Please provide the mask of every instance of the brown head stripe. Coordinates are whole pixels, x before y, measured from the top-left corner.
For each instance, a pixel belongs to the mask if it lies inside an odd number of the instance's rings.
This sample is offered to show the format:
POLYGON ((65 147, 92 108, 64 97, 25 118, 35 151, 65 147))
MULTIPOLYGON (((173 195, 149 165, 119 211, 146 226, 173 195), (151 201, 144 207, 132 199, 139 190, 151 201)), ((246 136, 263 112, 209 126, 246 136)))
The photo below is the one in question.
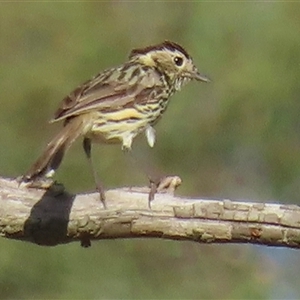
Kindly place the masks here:
POLYGON ((167 49, 171 51, 179 50, 182 54, 184 54, 189 60, 190 56, 184 48, 178 44, 174 42, 169 41, 165 41, 162 43, 157 45, 149 46, 145 48, 135 49, 132 50, 129 56, 129 58, 131 58, 136 55, 142 54, 146 54, 151 51, 167 49))

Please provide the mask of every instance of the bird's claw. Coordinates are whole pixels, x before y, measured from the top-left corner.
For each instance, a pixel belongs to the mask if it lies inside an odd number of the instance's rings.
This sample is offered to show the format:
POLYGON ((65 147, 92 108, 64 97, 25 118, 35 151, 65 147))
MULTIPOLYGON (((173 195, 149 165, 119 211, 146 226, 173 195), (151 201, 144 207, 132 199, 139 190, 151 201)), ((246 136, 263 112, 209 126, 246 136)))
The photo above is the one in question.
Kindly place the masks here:
POLYGON ((58 183, 51 178, 42 177, 38 178, 36 178, 33 180, 28 180, 22 176, 21 176, 16 179, 19 184, 20 187, 22 185, 29 188, 46 189, 48 189, 54 185, 62 185, 58 183))
POLYGON ((178 176, 166 176, 156 180, 154 180, 150 179, 150 190, 148 200, 149 208, 151 208, 151 201, 153 201, 156 193, 166 193, 172 195, 174 195, 174 193, 177 187, 181 185, 182 181, 180 177, 178 176))

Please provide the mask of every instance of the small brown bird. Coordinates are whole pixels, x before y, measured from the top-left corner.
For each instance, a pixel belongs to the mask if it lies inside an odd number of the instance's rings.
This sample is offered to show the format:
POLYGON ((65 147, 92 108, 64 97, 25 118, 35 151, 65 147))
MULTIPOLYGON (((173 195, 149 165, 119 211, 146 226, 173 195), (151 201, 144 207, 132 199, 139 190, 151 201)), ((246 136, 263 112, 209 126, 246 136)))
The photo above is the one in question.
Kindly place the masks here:
MULTIPOLYGON (((66 151, 77 138, 83 136, 83 147, 92 168, 97 187, 102 201, 105 207, 105 196, 102 185, 97 178, 91 159, 91 142, 116 143, 121 143, 123 150, 130 150, 134 138, 144 131, 150 148, 154 146, 155 140, 155 132, 153 128, 167 108, 171 96, 189 81, 194 79, 200 81, 206 82, 210 80, 205 76, 200 74, 193 62, 192 58, 183 47, 174 42, 166 41, 160 44, 140 49, 131 50, 128 61, 117 67, 105 70, 80 86, 63 99, 51 122, 63 121, 64 125, 62 129, 50 142, 43 153, 22 178, 21 181, 34 183, 52 177, 59 166, 66 151)), ((153 197, 153 193, 149 197, 149 205, 153 197)))

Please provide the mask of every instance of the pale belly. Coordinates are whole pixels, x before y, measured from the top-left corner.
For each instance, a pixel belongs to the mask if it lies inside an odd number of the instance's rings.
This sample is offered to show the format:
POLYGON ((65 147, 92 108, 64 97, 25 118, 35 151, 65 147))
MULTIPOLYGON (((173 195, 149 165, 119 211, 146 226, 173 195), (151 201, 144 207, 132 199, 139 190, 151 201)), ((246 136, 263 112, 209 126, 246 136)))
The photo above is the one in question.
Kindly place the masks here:
POLYGON ((160 117, 165 109, 165 107, 159 106, 154 109, 148 104, 147 106, 143 106, 123 109, 119 111, 108 112, 104 114, 98 115, 96 119, 95 119, 91 128, 88 132, 86 136, 90 138, 95 142, 106 143, 110 144, 121 143, 123 148, 131 148, 132 141, 137 135, 145 131, 147 127, 157 122, 160 117))
POLYGON ((132 141, 137 135, 145 131, 151 121, 143 116, 145 115, 135 113, 126 115, 123 111, 120 115, 118 111, 113 113, 105 114, 100 120, 100 118, 95 121, 88 133, 87 136, 93 140, 93 142, 97 142, 111 144, 121 143, 123 148, 131 148, 132 141))
POLYGON ((94 142, 107 143, 111 144, 120 143, 124 144, 125 139, 126 140, 135 138, 137 135, 145 130, 148 124, 148 122, 143 121, 139 120, 134 122, 127 121, 117 122, 117 123, 109 121, 102 124, 94 124, 91 130, 88 135, 94 142))

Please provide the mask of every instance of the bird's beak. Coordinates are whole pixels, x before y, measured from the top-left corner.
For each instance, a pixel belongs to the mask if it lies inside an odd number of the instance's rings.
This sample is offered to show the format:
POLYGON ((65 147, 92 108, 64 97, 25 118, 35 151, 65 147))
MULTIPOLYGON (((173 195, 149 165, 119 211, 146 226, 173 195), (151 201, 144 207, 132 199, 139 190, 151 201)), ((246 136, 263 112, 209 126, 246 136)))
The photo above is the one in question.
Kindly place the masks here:
POLYGON ((206 82, 207 83, 212 81, 206 76, 202 74, 200 74, 198 70, 195 70, 195 71, 192 76, 192 78, 198 81, 206 82))

